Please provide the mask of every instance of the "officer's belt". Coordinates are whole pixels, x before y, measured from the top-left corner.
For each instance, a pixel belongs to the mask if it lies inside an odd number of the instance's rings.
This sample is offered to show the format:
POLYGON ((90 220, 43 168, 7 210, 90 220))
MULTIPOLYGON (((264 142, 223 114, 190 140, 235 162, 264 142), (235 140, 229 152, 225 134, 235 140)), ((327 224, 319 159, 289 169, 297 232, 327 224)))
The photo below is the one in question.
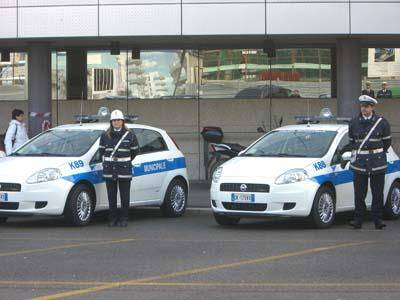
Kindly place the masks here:
POLYGON ((122 158, 113 157, 113 158, 108 157, 104 157, 104 161, 119 162, 126 162, 131 161, 131 158, 130 157, 122 158))
POLYGON ((358 153, 363 155, 366 154, 373 154, 382 153, 384 151, 383 148, 378 148, 380 149, 368 150, 362 150, 358 153))

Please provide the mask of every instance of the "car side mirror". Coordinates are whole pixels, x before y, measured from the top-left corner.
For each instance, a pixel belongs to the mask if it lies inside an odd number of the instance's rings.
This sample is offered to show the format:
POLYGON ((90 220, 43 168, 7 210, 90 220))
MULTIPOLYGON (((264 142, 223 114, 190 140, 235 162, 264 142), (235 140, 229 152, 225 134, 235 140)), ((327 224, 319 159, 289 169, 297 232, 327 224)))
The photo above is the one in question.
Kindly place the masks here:
POLYGON ((350 160, 351 159, 351 155, 352 155, 350 151, 346 151, 348 152, 344 152, 341 156, 341 162, 340 164, 342 169, 345 169, 346 166, 350 160))
POLYGON ((345 161, 350 161, 351 157, 351 155, 352 155, 350 151, 346 151, 348 152, 344 152, 341 157, 342 157, 342 160, 345 161))

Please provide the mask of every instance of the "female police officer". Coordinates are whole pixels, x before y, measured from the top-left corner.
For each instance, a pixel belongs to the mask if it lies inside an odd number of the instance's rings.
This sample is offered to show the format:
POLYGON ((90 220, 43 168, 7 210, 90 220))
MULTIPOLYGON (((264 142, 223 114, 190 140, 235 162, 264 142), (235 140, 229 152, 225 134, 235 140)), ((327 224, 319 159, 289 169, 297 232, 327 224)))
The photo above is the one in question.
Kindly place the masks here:
POLYGON ((103 176, 105 179, 107 190, 110 211, 109 220, 109 226, 116 226, 127 227, 129 205, 130 201, 130 188, 132 177, 132 165, 131 161, 135 158, 138 150, 138 143, 135 134, 126 127, 123 113, 119 110, 115 110, 111 113, 110 126, 107 131, 102 134, 99 147, 100 153, 103 158, 103 176), (121 204, 121 210, 119 215, 117 209, 117 190, 119 184, 121 204))

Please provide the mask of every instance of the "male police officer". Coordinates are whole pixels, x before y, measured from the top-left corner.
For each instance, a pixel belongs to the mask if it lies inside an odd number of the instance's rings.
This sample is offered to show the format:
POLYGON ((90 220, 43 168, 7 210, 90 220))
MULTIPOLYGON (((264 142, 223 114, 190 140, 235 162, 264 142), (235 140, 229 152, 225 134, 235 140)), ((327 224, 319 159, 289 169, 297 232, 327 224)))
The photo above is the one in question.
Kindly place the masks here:
POLYGON ((378 91, 377 96, 378 99, 383 98, 392 98, 392 91, 388 89, 388 85, 387 82, 383 82, 382 85, 382 89, 378 91))
POLYGON ((366 208, 365 199, 368 188, 368 180, 370 180, 370 185, 372 193, 372 218, 376 229, 382 229, 386 226, 382 221, 383 199, 383 192, 387 165, 386 154, 391 144, 391 135, 389 123, 383 118, 377 115, 374 111, 377 100, 367 95, 361 95, 359 99, 361 107, 361 111, 359 115, 352 119, 349 124, 349 138, 353 153, 350 165, 354 175, 354 189, 355 209, 354 220, 349 224, 356 229, 361 229, 366 208))

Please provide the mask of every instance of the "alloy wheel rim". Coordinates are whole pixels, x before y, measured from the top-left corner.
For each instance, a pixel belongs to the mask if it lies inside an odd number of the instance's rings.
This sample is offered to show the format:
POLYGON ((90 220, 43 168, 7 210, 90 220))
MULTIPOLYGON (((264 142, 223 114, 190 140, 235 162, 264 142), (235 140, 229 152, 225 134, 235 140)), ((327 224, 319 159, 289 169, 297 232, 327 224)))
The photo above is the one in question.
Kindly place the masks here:
POLYGON ((91 207, 91 201, 90 196, 86 191, 82 191, 78 196, 77 201, 77 213, 80 220, 84 222, 88 220, 90 216, 92 208, 91 207))
POLYGON ((400 189, 399 187, 395 187, 392 191, 391 196, 391 200, 392 210, 395 215, 398 215, 400 212, 400 189))
POLYGON ((334 203, 333 198, 330 194, 326 193, 323 193, 320 197, 318 203, 318 213, 321 221, 326 224, 330 222, 332 220, 334 213, 334 203))
POLYGON ((179 212, 184 208, 186 201, 186 196, 184 188, 178 185, 177 185, 172 188, 170 197, 172 206, 175 212, 179 212))

